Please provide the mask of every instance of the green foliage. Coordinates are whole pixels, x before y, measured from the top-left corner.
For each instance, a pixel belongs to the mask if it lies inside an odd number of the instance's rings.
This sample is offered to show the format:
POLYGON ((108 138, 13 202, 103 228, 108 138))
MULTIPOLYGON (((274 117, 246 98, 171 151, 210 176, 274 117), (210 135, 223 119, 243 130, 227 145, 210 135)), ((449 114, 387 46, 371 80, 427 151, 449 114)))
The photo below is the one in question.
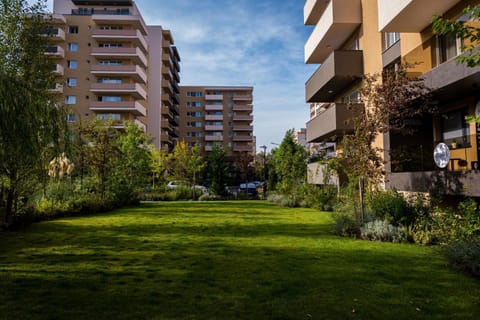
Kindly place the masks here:
POLYGON ((308 184, 304 184, 300 189, 304 191, 300 205, 304 207, 314 208, 323 211, 332 211, 334 206, 337 201, 337 190, 336 186, 327 185, 323 186, 320 186, 308 184))
POLYGON ((452 243, 456 241, 472 241, 480 237, 480 211, 477 207, 477 203, 472 199, 467 199, 458 205, 457 210, 449 208, 444 209, 434 208, 432 212, 418 217, 413 229, 413 235, 415 242, 425 244, 448 243, 452 243))
POLYGON ((0 205, 5 213, 4 220, 0 224, 10 224, 9 218, 16 210, 22 210, 22 206, 28 205, 28 201, 21 200, 28 198, 32 191, 29 187, 42 179, 46 149, 55 149, 53 153, 58 153, 60 143, 64 142, 63 135, 66 130, 65 114, 62 106, 58 104, 55 98, 48 90, 55 84, 55 78, 51 71, 52 61, 45 52, 50 40, 43 35, 49 23, 44 15, 45 1, 36 1, 33 5, 29 5, 27 1, 17 0, 5 0, 0 2, 0 164, 0 175, 8 181, 1 186, 6 187, 6 192, 0 195, 0 205))
POLYGON ((209 188, 210 192, 220 196, 225 196, 227 192, 226 193, 225 187, 227 183, 228 173, 231 168, 230 167, 227 161, 227 150, 224 148, 215 144, 213 147, 212 151, 208 153, 206 161, 208 162, 206 166, 207 170, 206 172, 207 178, 210 182, 209 188))
POLYGON ((344 237, 360 237, 360 224, 357 218, 350 213, 344 212, 335 212, 333 216, 334 219, 333 232, 336 235, 344 237))
POLYGON ((361 232, 361 238, 364 239, 374 241, 391 242, 398 243, 407 242, 407 236, 405 232, 399 227, 393 225, 388 222, 390 221, 382 220, 376 220, 369 222, 365 223, 365 225, 360 228, 361 232))
POLYGON ((220 196, 216 194, 203 194, 197 199, 200 201, 219 201, 224 199, 220 196))
POLYGON ((290 194, 294 195, 294 191, 302 181, 305 181, 307 172, 306 163, 308 154, 304 147, 300 145, 293 140, 293 130, 288 130, 285 135, 284 138, 278 148, 273 151, 273 164, 277 179, 276 191, 287 195, 290 194))
POLYGON ((480 277, 480 238, 472 241, 460 241, 454 242, 446 247, 444 251, 447 259, 452 266, 459 271, 463 273, 478 277, 480 277))
POLYGON ((370 209, 377 219, 385 221, 396 226, 402 225, 403 226, 408 226, 413 224, 415 220, 414 212, 405 199, 402 194, 399 193, 395 190, 388 190, 386 191, 379 191, 374 193, 370 199, 369 204, 370 209))

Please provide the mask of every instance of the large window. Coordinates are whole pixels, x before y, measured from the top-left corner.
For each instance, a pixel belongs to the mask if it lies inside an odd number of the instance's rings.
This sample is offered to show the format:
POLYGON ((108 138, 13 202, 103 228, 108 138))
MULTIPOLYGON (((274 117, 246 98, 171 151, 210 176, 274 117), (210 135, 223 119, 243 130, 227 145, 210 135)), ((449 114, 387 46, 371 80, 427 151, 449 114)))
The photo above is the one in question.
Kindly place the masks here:
POLYGON ((75 78, 67 78, 67 86, 71 87, 75 87, 77 84, 77 79, 75 78))
POLYGON ((457 38, 455 34, 448 34, 446 35, 438 36, 437 43, 438 50, 437 55, 438 64, 443 63, 457 56, 461 53, 462 42, 460 38, 457 38))
POLYGON ((72 51, 73 52, 78 51, 78 43, 68 43, 68 51, 72 51))
POLYGON ((122 101, 122 97, 120 96, 100 96, 99 98, 98 96, 98 101, 105 102, 120 102, 122 101))
POLYGON ((119 114, 97 114, 97 118, 100 120, 104 121, 109 120, 120 121, 121 119, 121 115, 119 114))
POLYGON ((68 68, 71 69, 77 69, 78 65, 78 62, 75 60, 68 60, 67 63, 68 68))
POLYGON ((468 147, 470 146, 470 129, 469 125, 465 122, 466 109, 462 109, 443 114, 441 117, 442 121, 442 136, 443 142, 450 146, 451 148, 468 147))
POLYGON ((385 33, 384 34, 384 48, 382 49, 386 50, 391 47, 400 40, 400 33, 396 32, 387 32, 385 33))
POLYGON ((72 105, 70 104, 75 104, 76 102, 76 96, 66 96, 65 99, 65 104, 72 105))

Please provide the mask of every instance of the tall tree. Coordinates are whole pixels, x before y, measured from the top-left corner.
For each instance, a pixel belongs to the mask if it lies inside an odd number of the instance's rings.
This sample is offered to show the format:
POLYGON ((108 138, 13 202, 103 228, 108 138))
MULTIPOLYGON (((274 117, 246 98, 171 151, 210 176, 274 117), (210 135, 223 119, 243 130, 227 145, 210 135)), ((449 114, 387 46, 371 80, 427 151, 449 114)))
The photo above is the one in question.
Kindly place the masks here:
MULTIPOLYGON (((51 68, 53 63, 45 53, 50 41, 45 35, 50 23, 45 12, 45 1, 38 1, 30 6, 27 1, 17 0, 1 0, 0 5, 0 173, 5 179, 0 179, 6 192, 5 199, 0 199, 0 207, 5 207, 4 223, 8 224, 10 216, 20 204, 19 198, 28 199, 32 189, 23 187, 31 184, 31 180, 39 176, 38 172, 46 167, 42 164, 42 151, 51 146, 55 149, 59 149, 60 136, 65 127, 65 116, 63 110, 56 102, 54 97, 49 90, 56 83, 51 68)), ((58 154, 58 150, 52 153, 58 154)))
POLYGON ((215 144, 211 152, 207 156, 207 169, 206 173, 207 177, 210 181, 209 187, 212 192, 221 196, 226 194, 225 186, 227 182, 229 167, 229 163, 227 160, 227 150, 223 147, 215 144))
POLYGON ((273 158, 273 163, 278 180, 276 188, 281 193, 294 195, 294 192, 300 182, 306 180, 307 168, 306 163, 308 156, 306 149, 302 146, 294 141, 293 136, 293 129, 287 131, 281 143, 274 153, 273 158))

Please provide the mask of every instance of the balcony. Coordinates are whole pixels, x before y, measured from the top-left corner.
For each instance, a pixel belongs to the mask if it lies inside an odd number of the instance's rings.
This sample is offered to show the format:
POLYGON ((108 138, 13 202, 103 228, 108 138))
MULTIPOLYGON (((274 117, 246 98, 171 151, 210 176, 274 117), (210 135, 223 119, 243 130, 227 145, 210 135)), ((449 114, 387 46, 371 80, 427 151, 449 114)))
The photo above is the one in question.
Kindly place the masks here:
POLYGON ((141 85, 137 83, 124 83, 118 84, 96 83, 92 83, 90 87, 90 91, 96 93, 109 93, 130 94, 134 95, 138 99, 147 100, 147 93, 145 89, 141 85))
POLYGON ((208 111, 222 111, 223 109, 223 105, 205 105, 205 110, 208 111))
POLYGON ((112 65, 111 66, 105 65, 91 65, 91 73, 97 76, 115 76, 132 77, 135 82, 139 82, 145 84, 147 83, 147 77, 146 73, 144 69, 137 65, 116 65, 118 66, 112 65))
POLYGON ((52 41, 65 41, 66 37, 65 31, 63 29, 57 28, 48 28, 48 29, 45 35, 52 41))
POLYGON ((253 121, 253 116, 249 115, 234 115, 233 118, 234 121, 249 121, 249 122, 253 121))
POLYGON ((205 148, 204 148, 206 152, 210 152, 213 151, 213 146, 207 146, 209 145, 205 146, 205 148))
POLYGON ((146 124, 145 124, 141 121, 137 119, 135 119, 134 122, 137 126, 141 128, 145 133, 146 131, 146 124))
POLYGON ((106 30, 97 28, 92 30, 92 38, 99 40, 112 40, 117 41, 119 40, 124 41, 129 40, 133 42, 136 46, 141 47, 144 51, 148 51, 148 44, 144 35, 138 30, 133 29, 125 30, 106 30))
POLYGON ((311 64, 321 64, 330 55, 333 50, 338 50, 352 35, 362 22, 362 13, 361 0, 331 0, 325 10, 305 45, 305 62, 311 64))
POLYGON ((223 131, 223 125, 206 125, 205 127, 205 131, 223 131))
POLYGON ((146 116, 147 113, 144 105, 138 101, 132 101, 110 102, 106 102, 94 101, 90 103, 90 110, 98 112, 128 112, 133 114, 136 116, 146 116))
POLYGON ((205 94, 205 100, 210 101, 222 101, 223 99, 223 95, 221 94, 215 95, 211 94, 207 94, 206 96, 205 94))
POLYGON ((249 145, 242 145, 240 146, 234 146, 233 149, 234 152, 253 152, 253 147, 249 145))
POLYGON ((64 92, 63 87, 63 85, 57 83, 53 88, 49 90, 50 93, 57 94, 62 94, 64 92))
POLYGON ((253 110, 253 106, 251 105, 234 105, 233 107, 233 111, 243 111, 252 112, 253 110))
POLYGON ((170 81, 163 79, 162 82, 162 89, 164 89, 170 94, 174 93, 173 92, 173 89, 170 83, 170 81))
POLYGON ((210 135, 206 135, 205 137, 205 141, 213 142, 214 141, 223 141, 223 136, 216 136, 210 135))
POLYGON ((394 188, 400 191, 423 192, 428 192, 435 193, 439 191, 443 194, 448 195, 459 195, 473 197, 480 197, 480 184, 477 182, 480 181, 480 172, 467 170, 468 171, 434 171, 412 172, 390 173, 388 174, 386 179, 388 188, 394 188))
POLYGON ((98 13, 94 12, 92 15, 92 20, 97 24, 113 24, 117 25, 122 24, 127 25, 131 25, 138 29, 145 35, 148 33, 146 25, 142 17, 138 15, 128 15, 116 14, 116 11, 110 12, 106 12, 98 11, 98 13))
POLYGON ((208 121, 223 121, 223 115, 205 115, 205 120, 208 121))
POLYGON ((91 55, 97 57, 119 58, 128 59, 132 59, 136 64, 140 64, 144 67, 148 67, 148 60, 147 58, 141 49, 137 47, 133 48, 117 47, 109 47, 105 48, 101 47, 92 48, 91 55))
POLYGON ((55 58, 64 58, 65 56, 65 52, 63 48, 59 46, 50 46, 46 48, 45 55, 51 56, 55 58))
POLYGON ((362 51, 334 51, 323 63, 306 83, 306 101, 310 103, 313 102, 333 102, 336 95, 337 95, 348 86, 362 77, 363 73, 363 55, 362 51))
POLYGON ((233 139, 234 142, 253 142, 253 137, 248 135, 236 135, 238 136, 234 136, 233 139))
POLYGON ((456 97, 462 97, 478 91, 477 87, 480 82, 480 67, 475 67, 471 68, 462 63, 457 63, 455 59, 453 59, 439 65, 423 75, 425 85, 433 90, 436 97, 441 99, 446 98, 450 99, 456 97))
POLYGON ((55 75, 62 76, 64 75, 64 67, 62 65, 58 64, 54 64, 52 70, 52 71, 55 75))
POLYGON ((66 19, 64 15, 60 14, 54 14, 52 15, 51 16, 51 22, 57 25, 62 25, 66 24, 66 19))
POLYGON ((383 32, 395 32, 416 33, 420 32, 432 23, 432 18, 434 14, 441 15, 462 0, 438 0, 434 1, 416 0, 378 0, 379 30, 383 32))
POLYGON ((245 125, 234 125, 233 130, 234 131, 239 131, 252 132, 253 130, 253 126, 245 125))
POLYGON ((233 100, 236 101, 246 101, 251 102, 253 98, 252 95, 248 94, 236 94, 233 96, 233 100))
POLYGON ((316 25, 320 18, 323 13, 327 7, 329 3, 329 1, 321 0, 308 0, 305 2, 304 9, 304 24, 307 25, 316 25))
POLYGON ((334 104, 316 116, 316 117, 307 122, 307 142, 321 142, 335 135, 342 136, 344 133, 353 132, 353 123, 349 120, 354 117, 355 110, 361 109, 361 105, 334 104))

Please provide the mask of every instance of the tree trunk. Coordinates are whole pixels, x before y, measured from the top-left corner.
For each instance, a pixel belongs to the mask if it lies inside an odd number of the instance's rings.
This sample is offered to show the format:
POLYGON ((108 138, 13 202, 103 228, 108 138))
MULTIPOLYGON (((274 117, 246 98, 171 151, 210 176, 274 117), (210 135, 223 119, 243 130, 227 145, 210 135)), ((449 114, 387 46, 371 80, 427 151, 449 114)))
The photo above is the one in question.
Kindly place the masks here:
POLYGON ((360 207, 360 220, 363 225, 365 213, 364 194, 364 182, 363 178, 359 178, 359 189, 360 207))

